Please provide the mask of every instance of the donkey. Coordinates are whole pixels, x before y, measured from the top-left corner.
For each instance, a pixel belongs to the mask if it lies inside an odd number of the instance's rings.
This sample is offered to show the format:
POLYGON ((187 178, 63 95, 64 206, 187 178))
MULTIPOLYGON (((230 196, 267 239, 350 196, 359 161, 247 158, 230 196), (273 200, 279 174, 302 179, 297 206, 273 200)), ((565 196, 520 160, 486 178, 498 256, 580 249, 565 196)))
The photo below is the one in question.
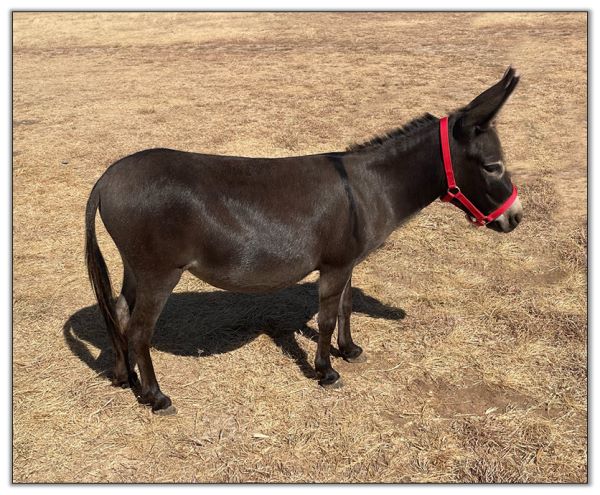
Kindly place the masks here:
POLYGON ((340 387, 340 375, 333 369, 330 359, 331 339, 337 320, 339 353, 349 363, 366 359, 362 348, 353 342, 350 329, 352 270, 402 223, 438 198, 451 202, 464 211, 471 222, 504 233, 512 231, 522 219, 522 208, 505 166, 500 141, 494 126, 496 116, 515 88, 520 78, 511 66, 500 80, 464 107, 441 119, 427 114, 398 129, 340 152, 281 158, 253 158, 192 153, 167 149, 148 149, 120 159, 107 169, 92 189, 85 213, 86 244, 85 251, 88 273, 114 349, 115 361, 111 382, 116 386, 132 386, 141 402, 161 414, 175 413, 170 398, 159 389, 149 350, 155 324, 169 296, 186 270, 215 287, 238 292, 271 291, 291 286, 316 269, 320 272, 318 326, 319 332, 315 368, 321 387, 340 387), (115 303, 110 278, 96 239, 95 220, 97 209, 123 260, 124 272, 121 292, 115 303), (134 369, 137 363, 140 382, 134 369))

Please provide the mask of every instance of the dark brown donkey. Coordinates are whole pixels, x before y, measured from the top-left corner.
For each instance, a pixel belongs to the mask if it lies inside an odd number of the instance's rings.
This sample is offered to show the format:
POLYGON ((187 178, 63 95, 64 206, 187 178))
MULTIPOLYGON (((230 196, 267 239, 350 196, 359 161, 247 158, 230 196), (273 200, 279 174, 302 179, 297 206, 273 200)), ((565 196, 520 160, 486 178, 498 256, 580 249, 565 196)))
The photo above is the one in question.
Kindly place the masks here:
MULTIPOLYGON (((340 376, 330 365, 330 343, 337 319, 339 352, 348 362, 364 359, 363 350, 353 342, 350 330, 352 269, 383 242, 402 222, 448 192, 450 180, 446 177, 439 119, 427 114, 386 135, 341 152, 285 158, 253 158, 199 154, 165 149, 145 150, 119 160, 106 171, 93 188, 86 209, 86 258, 89 275, 115 351, 114 385, 135 387, 140 401, 151 406, 154 412, 174 412, 170 399, 159 388, 149 350, 155 324, 166 301, 185 270, 216 287, 239 292, 272 291, 292 285, 314 270, 320 270, 318 327, 319 336, 315 365, 321 386, 340 386, 340 376), (124 267, 122 290, 115 304, 106 265, 98 246, 95 231, 95 218, 98 208, 105 226, 120 251, 124 267), (139 369, 141 384, 136 380, 135 363, 139 369)), ((513 191, 493 120, 518 83, 516 72, 510 67, 501 80, 466 106, 448 116, 446 134, 456 182, 465 197, 484 214, 495 211, 509 200, 513 191)), ((499 217, 483 222, 498 232, 511 232, 522 218, 522 209, 517 198, 499 217)), ((472 217, 472 212, 455 198, 451 201, 472 217)))

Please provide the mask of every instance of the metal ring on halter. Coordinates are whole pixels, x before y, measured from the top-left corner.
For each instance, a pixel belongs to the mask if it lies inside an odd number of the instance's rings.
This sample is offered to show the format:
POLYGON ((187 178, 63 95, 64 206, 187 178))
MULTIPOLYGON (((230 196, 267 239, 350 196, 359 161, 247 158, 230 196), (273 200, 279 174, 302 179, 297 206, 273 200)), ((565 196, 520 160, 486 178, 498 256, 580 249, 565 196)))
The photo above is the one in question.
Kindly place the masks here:
POLYGON ((486 224, 472 216, 468 213, 467 213, 465 214, 468 221, 472 224, 478 226, 482 226, 486 224))

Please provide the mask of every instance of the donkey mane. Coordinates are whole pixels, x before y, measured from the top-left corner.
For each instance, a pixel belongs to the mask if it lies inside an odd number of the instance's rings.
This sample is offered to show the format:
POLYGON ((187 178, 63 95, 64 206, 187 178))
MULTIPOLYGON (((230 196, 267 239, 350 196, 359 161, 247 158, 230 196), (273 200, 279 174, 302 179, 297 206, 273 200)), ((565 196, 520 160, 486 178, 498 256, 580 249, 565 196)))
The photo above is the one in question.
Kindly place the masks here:
POLYGON ((405 138, 411 137, 418 131, 438 121, 438 118, 429 113, 425 113, 402 126, 391 130, 376 136, 365 142, 352 144, 347 147, 346 150, 352 152, 366 149, 381 145, 392 139, 405 138))

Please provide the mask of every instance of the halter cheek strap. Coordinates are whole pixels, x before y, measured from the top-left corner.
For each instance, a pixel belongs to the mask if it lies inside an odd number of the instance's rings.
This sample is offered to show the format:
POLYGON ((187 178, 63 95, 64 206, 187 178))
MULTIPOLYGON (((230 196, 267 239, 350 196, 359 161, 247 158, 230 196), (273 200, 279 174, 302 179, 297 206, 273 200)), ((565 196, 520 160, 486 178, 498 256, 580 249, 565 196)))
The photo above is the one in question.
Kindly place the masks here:
POLYGON ((443 117, 440 121, 440 138, 441 142, 443 163, 446 176, 448 189, 444 196, 440 199, 445 202, 451 202, 454 198, 465 207, 469 212, 471 216, 467 216, 470 222, 477 226, 483 226, 497 218, 510 208, 516 199, 518 194, 516 186, 513 185, 513 189, 511 195, 495 210, 486 216, 465 196, 457 185, 455 180, 450 150, 448 126, 448 117, 443 117))

